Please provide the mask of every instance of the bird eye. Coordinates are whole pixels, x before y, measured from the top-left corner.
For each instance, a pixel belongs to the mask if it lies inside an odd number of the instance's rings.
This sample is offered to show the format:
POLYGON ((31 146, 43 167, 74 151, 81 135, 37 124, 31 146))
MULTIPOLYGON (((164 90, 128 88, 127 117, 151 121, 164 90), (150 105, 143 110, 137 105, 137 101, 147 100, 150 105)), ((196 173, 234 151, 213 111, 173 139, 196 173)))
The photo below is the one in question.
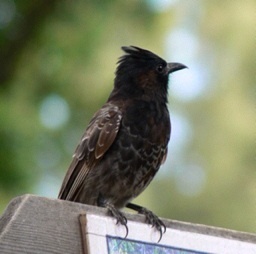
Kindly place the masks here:
POLYGON ((161 64, 160 63, 157 67, 157 71, 160 73, 162 73, 164 69, 164 66, 161 64))

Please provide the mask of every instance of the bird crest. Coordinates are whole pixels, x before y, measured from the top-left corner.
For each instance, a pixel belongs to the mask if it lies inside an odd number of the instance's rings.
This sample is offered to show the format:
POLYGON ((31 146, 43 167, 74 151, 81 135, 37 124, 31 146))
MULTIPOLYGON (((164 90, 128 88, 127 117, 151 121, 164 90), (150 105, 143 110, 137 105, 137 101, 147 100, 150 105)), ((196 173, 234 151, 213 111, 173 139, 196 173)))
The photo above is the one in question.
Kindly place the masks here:
POLYGON ((124 46, 120 48, 126 53, 126 54, 120 57, 118 63, 122 63, 125 60, 131 59, 142 60, 158 60, 165 61, 158 56, 150 51, 134 46, 124 46))

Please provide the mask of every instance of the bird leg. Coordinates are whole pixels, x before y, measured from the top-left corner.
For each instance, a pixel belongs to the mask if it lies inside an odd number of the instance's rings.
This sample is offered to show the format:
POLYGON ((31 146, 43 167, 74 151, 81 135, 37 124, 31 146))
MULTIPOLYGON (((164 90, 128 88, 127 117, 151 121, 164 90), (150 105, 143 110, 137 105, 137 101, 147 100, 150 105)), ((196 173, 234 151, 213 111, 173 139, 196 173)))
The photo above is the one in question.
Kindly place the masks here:
POLYGON ((127 219, 122 212, 117 209, 114 205, 108 202, 104 199, 102 195, 100 195, 98 199, 98 206, 104 207, 108 209, 108 210, 111 214, 116 220, 116 224, 120 224, 124 226, 126 230, 126 234, 124 238, 126 238, 128 234, 129 230, 128 229, 127 223, 127 219))
POLYGON ((120 224, 124 226, 126 230, 126 234, 124 238, 126 238, 128 234, 127 218, 126 218, 122 212, 121 212, 115 207, 111 204, 107 203, 105 207, 106 207, 113 216, 115 219, 116 217, 116 224, 120 224))
POLYGON ((141 214, 145 215, 146 219, 146 222, 153 226, 152 227, 156 228, 156 230, 160 233, 160 237, 158 241, 159 242, 161 241, 163 233, 167 232, 166 231, 166 227, 165 225, 154 213, 147 209, 141 206, 135 204, 129 203, 125 206, 128 208, 136 211, 141 214))

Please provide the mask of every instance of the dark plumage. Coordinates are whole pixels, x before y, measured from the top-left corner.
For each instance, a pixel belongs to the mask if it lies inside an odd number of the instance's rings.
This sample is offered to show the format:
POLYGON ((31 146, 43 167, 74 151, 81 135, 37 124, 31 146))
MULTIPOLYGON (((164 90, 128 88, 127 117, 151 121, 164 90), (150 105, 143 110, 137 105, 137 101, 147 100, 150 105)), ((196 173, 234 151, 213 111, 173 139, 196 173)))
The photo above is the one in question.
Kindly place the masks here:
POLYGON ((170 122, 167 104, 168 75, 173 72, 187 67, 178 63, 168 63, 151 52, 137 47, 121 47, 126 54, 119 59, 114 84, 114 88, 107 101, 100 110, 96 112, 89 124, 73 156, 73 160, 65 177, 58 198, 93 205, 107 207, 117 221, 126 227, 127 220, 119 210, 126 206, 146 215, 146 220, 160 231, 160 239, 162 234, 162 226, 165 230, 164 224, 151 211, 128 202, 140 194, 149 184, 157 172, 161 164, 165 161, 170 134, 170 122))

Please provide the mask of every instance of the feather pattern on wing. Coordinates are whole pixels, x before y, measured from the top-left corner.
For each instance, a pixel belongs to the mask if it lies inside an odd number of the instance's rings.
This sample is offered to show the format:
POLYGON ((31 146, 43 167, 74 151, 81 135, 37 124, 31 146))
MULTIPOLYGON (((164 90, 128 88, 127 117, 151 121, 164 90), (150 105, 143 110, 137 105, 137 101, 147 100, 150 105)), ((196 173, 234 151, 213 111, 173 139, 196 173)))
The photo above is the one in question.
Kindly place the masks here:
POLYGON ((116 137, 119 130, 122 117, 121 112, 118 107, 110 103, 106 103, 94 116, 91 121, 77 148, 73 156, 73 160, 65 177, 58 197, 61 199, 71 200, 75 200, 75 198, 78 194, 90 170, 93 170, 94 167, 100 160, 110 147, 114 141, 116 137))

